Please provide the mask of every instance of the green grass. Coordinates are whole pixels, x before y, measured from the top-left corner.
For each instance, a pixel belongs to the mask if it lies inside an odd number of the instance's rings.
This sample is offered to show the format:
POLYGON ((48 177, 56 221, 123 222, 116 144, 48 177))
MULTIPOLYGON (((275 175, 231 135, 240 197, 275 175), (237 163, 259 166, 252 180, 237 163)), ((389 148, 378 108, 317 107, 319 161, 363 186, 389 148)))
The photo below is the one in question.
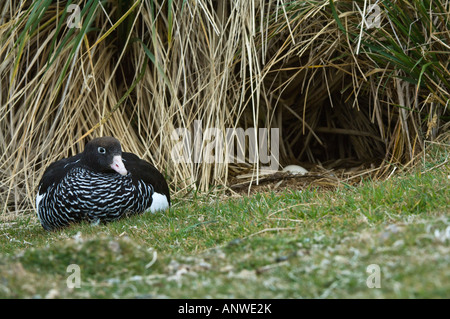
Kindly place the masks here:
POLYGON ((113 297, 230 298, 448 298, 450 290, 450 213, 449 200, 450 196, 448 156, 441 156, 433 166, 427 163, 411 172, 403 172, 383 181, 364 180, 359 187, 342 186, 330 192, 317 189, 293 190, 288 192, 259 194, 249 197, 221 200, 198 196, 195 201, 176 199, 172 208, 167 213, 136 216, 105 225, 96 226, 85 223, 55 232, 47 232, 42 229, 34 215, 18 218, 14 223, 0 225, 0 297, 27 298, 32 297, 51 298, 113 297), (368 288, 366 282, 370 273, 365 271, 370 264, 379 264, 381 288, 368 288), (72 273, 66 270, 72 263, 80 266, 81 288, 67 288, 67 279, 72 273))

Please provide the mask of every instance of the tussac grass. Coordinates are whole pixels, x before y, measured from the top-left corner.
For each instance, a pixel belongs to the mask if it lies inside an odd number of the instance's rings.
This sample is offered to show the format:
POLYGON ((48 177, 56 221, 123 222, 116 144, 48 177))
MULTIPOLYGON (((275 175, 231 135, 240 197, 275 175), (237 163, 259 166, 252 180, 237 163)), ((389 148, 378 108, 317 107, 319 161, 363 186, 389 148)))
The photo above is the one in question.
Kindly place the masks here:
MULTIPOLYGON (((258 175, 259 151, 251 165, 203 161, 199 163, 175 162, 172 151, 181 144, 172 135, 178 128, 194 129, 196 121, 201 121, 200 129, 217 128, 223 132, 228 128, 280 128, 280 165, 286 165, 297 162, 328 163, 349 157, 364 161, 383 158, 391 162, 407 163, 424 148, 426 141, 445 131, 449 120, 450 78, 448 1, 375 1, 381 10, 380 26, 372 28, 364 27, 363 11, 369 14, 368 0, 336 1, 293 1, 265 0, 245 1, 186 0, 90 1, 0 1, 0 200, 2 213, 11 214, 32 209, 37 185, 46 167, 56 160, 81 152, 86 142, 95 137, 112 135, 119 139, 124 149, 140 156, 168 173, 172 189, 178 189, 181 195, 194 184, 201 191, 226 184, 230 178, 249 173, 249 168, 258 175), (80 4, 80 28, 70 28, 68 5, 80 4)), ((209 150, 206 135, 200 141, 197 156, 209 150)), ((244 143, 244 154, 250 154, 249 144, 244 143)))
POLYGON ((24 298, 34 297, 51 298, 109 297, 229 298, 347 298, 352 297, 373 298, 447 298, 450 287, 446 279, 450 274, 449 166, 445 162, 448 158, 441 157, 442 166, 426 166, 422 169, 400 174, 384 181, 363 181, 359 187, 342 186, 332 191, 312 189, 279 193, 258 194, 254 196, 221 200, 198 196, 195 201, 184 199, 175 200, 173 207, 166 213, 135 216, 105 225, 96 226, 84 223, 56 232, 45 232, 34 217, 21 218, 12 224, 3 224, 0 236, 0 296, 24 298), (381 288, 367 288, 366 281, 369 275, 366 270, 372 263, 380 266, 381 288), (80 265, 81 288, 68 288, 66 281, 71 272, 66 272, 69 264, 80 265))

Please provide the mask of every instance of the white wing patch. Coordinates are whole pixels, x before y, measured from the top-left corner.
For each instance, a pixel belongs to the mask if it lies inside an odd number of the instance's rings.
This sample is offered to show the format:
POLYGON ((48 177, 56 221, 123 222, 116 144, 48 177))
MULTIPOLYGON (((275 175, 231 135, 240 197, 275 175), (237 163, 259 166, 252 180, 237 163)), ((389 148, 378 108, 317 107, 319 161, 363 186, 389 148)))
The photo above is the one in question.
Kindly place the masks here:
POLYGON ((166 195, 165 195, 158 193, 155 192, 152 196, 152 203, 150 207, 147 211, 148 212, 154 213, 157 211, 168 209, 169 205, 166 195))
POLYGON ((38 213, 38 217, 39 215, 39 204, 44 197, 45 197, 46 193, 42 194, 37 194, 36 199, 36 210, 38 213))

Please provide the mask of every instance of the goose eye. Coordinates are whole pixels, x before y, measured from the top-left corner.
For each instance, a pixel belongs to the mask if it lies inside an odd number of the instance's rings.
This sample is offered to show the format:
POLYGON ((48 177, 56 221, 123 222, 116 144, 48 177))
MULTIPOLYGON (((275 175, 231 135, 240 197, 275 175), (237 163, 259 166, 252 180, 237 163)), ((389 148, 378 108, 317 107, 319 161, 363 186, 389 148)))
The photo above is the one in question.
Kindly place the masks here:
POLYGON ((105 154, 106 152, 105 148, 101 147, 98 147, 98 152, 101 154, 105 154))

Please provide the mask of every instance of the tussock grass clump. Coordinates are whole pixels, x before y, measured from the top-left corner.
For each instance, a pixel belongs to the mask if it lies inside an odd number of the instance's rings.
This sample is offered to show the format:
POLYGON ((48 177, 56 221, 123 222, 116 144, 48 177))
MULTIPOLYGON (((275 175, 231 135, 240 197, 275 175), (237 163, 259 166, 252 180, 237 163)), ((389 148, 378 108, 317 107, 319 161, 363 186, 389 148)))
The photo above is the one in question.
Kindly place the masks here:
MULTIPOLYGON (((174 191, 184 193, 191 189, 206 190, 212 185, 223 185, 243 168, 258 168, 260 162, 239 165, 235 163, 175 162, 171 152, 180 140, 173 137, 177 128, 187 128, 193 136, 194 121, 199 121, 203 129, 214 127, 225 133, 225 128, 280 128, 280 165, 305 162, 326 164, 337 160, 409 162, 422 150, 427 139, 434 139, 448 122, 449 81, 449 3, 445 1, 379 1, 380 18, 375 27, 369 23, 374 18, 367 1, 246 1, 220 2, 209 0, 187 1, 78 1, 80 20, 74 19, 70 1, 35 1, 31 2, 5 1, 0 6, 0 202, 2 211, 19 213, 32 208, 37 184, 45 168, 51 161, 80 152, 87 139, 104 135, 113 135, 122 141, 125 150, 137 153, 153 163, 167 174, 174 191)), ((210 140, 203 138, 199 143, 200 150, 205 149, 210 140)))

